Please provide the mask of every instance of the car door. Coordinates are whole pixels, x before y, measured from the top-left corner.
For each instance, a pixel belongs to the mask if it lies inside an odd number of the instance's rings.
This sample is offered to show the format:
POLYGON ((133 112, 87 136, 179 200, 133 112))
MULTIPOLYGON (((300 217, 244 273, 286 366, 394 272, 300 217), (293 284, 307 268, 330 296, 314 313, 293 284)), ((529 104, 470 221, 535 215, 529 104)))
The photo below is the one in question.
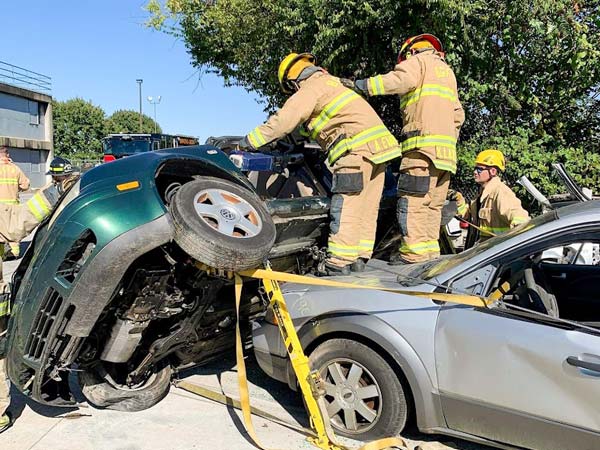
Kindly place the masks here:
POLYGON ((435 354, 441 400, 447 424, 450 429, 521 447, 540 449, 600 449, 600 333, 565 328, 547 321, 534 319, 532 314, 496 309, 486 309, 446 305, 440 312, 435 338, 435 354))

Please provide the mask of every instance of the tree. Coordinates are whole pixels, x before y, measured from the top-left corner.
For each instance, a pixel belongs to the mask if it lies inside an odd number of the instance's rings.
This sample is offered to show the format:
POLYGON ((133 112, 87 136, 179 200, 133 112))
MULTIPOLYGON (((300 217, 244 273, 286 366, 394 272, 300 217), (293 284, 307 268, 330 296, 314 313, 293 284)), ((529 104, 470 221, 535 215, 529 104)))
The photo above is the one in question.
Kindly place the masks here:
POLYGON ((108 133, 153 133, 155 132, 162 133, 161 127, 153 119, 146 115, 142 114, 142 128, 140 131, 139 121, 140 113, 132 110, 117 110, 106 121, 106 128, 108 133))
POLYGON ((56 153, 61 156, 82 158, 91 157, 98 157, 102 152, 101 139, 105 134, 105 114, 102 108, 80 98, 75 98, 63 102, 59 101, 53 101, 53 119, 54 141, 56 153))
MULTIPOLYGON (((278 88, 276 76, 278 62, 290 51, 311 51, 321 57, 320 64, 337 76, 362 78, 391 70, 399 48, 406 37, 428 31, 441 37, 447 51, 447 60, 455 70, 467 119, 462 131, 459 152, 463 167, 454 183, 467 183, 471 176, 469 168, 477 151, 493 145, 506 152, 509 159, 509 177, 525 173, 548 194, 558 189, 548 174, 551 160, 563 161, 574 174, 596 190, 600 189, 600 171, 595 169, 600 149, 600 6, 593 0, 531 0, 525 3, 506 0, 360 0, 218 0, 167 0, 164 5, 157 0, 150 0, 147 6, 150 16, 148 24, 183 39, 195 66, 222 76, 227 85, 239 85, 264 97, 269 112, 285 100, 278 88)), ((377 98, 370 100, 392 131, 399 136, 401 126, 396 98, 377 98)))

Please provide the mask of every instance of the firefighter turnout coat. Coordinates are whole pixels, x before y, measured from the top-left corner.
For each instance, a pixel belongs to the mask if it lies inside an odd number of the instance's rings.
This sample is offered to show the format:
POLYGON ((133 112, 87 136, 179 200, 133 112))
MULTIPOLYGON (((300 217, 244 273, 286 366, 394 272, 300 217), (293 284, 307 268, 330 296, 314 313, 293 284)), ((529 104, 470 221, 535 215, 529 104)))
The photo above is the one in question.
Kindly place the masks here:
POLYGON ((468 205, 465 203, 458 205, 458 213, 465 218, 481 228, 480 241, 488 239, 492 236, 489 232, 495 235, 503 233, 518 225, 530 221, 529 213, 523 208, 520 201, 512 190, 498 177, 493 177, 483 188, 478 198, 473 201, 468 205))
POLYGON ((290 133, 300 124, 304 124, 309 136, 317 141, 327 153, 329 165, 333 165, 339 158, 349 152, 360 154, 376 165, 400 156, 401 150, 396 139, 388 130, 372 107, 356 92, 343 86, 337 78, 323 71, 318 71, 300 83, 300 89, 290 97, 279 111, 270 117, 266 123, 255 128, 245 139, 256 149, 290 133))
POLYGON ((417 150, 426 155, 439 170, 456 172, 456 145, 460 129, 465 117, 464 111, 458 98, 457 84, 454 72, 446 63, 442 54, 432 49, 428 49, 409 58, 396 65, 391 72, 366 79, 366 86, 369 96, 398 94, 400 98, 400 105, 403 124, 401 146, 403 153, 417 150))
POLYGON ((30 182, 21 169, 15 164, 9 161, 0 161, 0 203, 7 204, 19 204, 18 195, 19 191, 29 190, 30 182))

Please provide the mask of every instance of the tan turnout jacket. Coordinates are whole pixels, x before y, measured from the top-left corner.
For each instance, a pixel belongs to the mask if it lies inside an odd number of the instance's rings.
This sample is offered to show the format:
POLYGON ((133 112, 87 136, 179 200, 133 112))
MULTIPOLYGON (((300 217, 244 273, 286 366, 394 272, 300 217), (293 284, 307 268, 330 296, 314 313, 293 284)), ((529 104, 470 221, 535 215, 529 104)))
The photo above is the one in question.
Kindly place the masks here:
MULTIPOLYGON (((468 220, 472 220, 484 231, 488 231, 496 235, 506 232, 511 228, 530 220, 529 214, 522 206, 520 201, 515 194, 507 185, 503 183, 499 177, 494 177, 486 184, 478 198, 471 202, 469 206, 460 204, 458 212, 468 220)), ((488 239, 493 236, 482 231, 480 234, 480 241, 488 239)))
POLYGON ((254 148, 258 148, 291 132, 299 125, 303 123, 311 138, 315 139, 328 154, 329 163, 332 164, 348 152, 360 154, 376 164, 382 163, 402 155, 397 141, 385 126, 375 111, 366 100, 352 90, 343 86, 338 78, 320 70, 301 82, 299 90, 291 96, 280 110, 269 118, 266 123, 257 127, 245 137, 254 148))
POLYGON ((454 73, 444 60, 443 55, 431 49, 417 54, 400 63, 389 73, 366 79, 369 96, 397 94, 401 96, 400 104, 403 123, 402 152, 417 150, 429 157, 438 169, 456 173, 456 144, 461 126, 465 119, 464 111, 458 98, 457 85, 454 73))
POLYGON ((19 191, 29 190, 30 182, 21 169, 15 164, 9 161, 0 161, 0 203, 7 204, 19 204, 18 195, 19 191))

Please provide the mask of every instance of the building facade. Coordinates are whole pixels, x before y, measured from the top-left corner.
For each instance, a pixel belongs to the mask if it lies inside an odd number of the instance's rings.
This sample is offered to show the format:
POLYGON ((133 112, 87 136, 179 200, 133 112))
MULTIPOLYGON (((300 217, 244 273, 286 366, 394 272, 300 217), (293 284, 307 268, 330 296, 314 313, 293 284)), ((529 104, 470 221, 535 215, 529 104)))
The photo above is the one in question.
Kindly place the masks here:
POLYGON ((0 146, 8 147, 13 162, 17 164, 30 179, 32 188, 42 187, 50 179, 46 175, 53 153, 52 98, 49 94, 50 86, 49 77, 7 64, 0 61, 0 146))

